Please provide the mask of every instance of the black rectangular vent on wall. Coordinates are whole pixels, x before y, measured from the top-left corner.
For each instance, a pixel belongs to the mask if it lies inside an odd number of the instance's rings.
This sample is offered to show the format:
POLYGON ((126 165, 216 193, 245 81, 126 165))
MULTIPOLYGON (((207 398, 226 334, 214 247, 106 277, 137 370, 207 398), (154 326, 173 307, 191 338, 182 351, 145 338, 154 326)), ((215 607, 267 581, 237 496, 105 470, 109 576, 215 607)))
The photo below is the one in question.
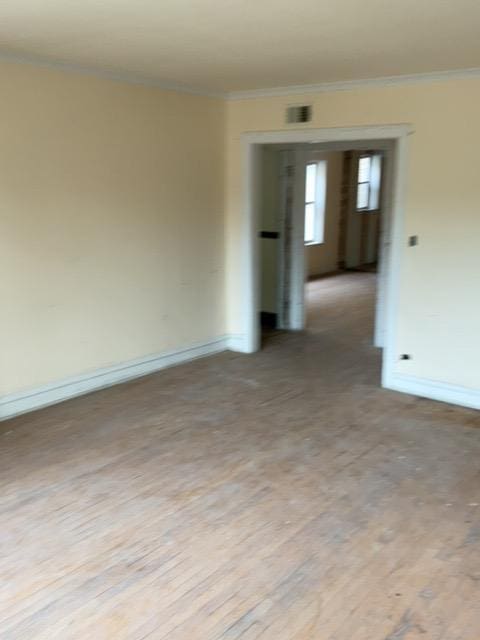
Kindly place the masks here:
POLYGON ((294 105, 287 107, 286 118, 287 123, 291 124, 298 123, 306 123, 311 121, 312 117, 312 105, 294 105))

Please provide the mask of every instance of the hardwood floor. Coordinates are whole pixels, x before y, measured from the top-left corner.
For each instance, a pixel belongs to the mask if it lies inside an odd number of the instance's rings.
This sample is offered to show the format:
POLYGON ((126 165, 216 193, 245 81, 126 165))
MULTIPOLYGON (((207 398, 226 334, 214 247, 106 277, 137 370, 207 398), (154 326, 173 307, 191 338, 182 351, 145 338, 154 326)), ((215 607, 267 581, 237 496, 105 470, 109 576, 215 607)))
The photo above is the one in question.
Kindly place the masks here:
POLYGON ((301 334, 271 334, 261 352, 250 357, 226 352, 0 424, 1 538, 0 635, 1 639, 124 640, 434 640, 480 640, 480 422, 479 413, 379 389, 379 352, 371 346, 374 274, 354 273, 308 283, 309 329, 301 334))

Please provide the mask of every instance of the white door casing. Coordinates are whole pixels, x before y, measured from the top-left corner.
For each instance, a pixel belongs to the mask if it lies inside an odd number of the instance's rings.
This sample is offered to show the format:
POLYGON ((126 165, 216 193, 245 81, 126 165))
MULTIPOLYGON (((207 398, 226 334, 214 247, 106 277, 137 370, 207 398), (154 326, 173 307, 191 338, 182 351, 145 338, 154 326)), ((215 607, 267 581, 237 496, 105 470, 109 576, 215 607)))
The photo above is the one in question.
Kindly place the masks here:
MULTIPOLYGON (((382 384, 389 387, 397 356, 396 350, 397 314, 401 248, 403 236, 404 199, 403 195, 406 172, 407 138, 413 131, 412 126, 407 124, 341 128, 303 129, 246 133, 242 135, 244 159, 244 206, 242 222, 242 279, 240 295, 242 300, 242 322, 243 330, 236 343, 236 350, 249 353, 256 351, 260 348, 260 328, 258 320, 259 306, 259 194, 261 182, 259 155, 259 144, 295 145, 298 150, 297 161, 302 157, 300 143, 353 143, 375 140, 391 141, 395 142, 392 166, 392 190, 391 223, 382 240, 387 255, 382 257, 385 269, 383 289, 384 308, 376 311, 384 315, 382 384)), ((290 316, 291 328, 304 328, 304 281, 305 271, 303 225, 304 208, 303 195, 305 178, 304 169, 295 176, 294 215, 301 219, 293 236, 296 255, 292 261, 292 300, 290 316)))

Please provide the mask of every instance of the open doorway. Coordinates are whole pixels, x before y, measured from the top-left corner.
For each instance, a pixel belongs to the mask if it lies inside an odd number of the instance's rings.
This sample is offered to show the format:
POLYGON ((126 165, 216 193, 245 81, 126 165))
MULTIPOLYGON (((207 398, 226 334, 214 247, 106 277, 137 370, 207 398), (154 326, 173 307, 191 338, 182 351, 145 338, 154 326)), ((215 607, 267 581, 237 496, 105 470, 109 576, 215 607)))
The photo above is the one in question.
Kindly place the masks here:
POLYGON ((378 347, 384 347, 384 301, 388 233, 392 196, 391 181, 389 177, 393 151, 391 143, 382 141, 368 141, 353 145, 349 150, 341 147, 326 149, 321 145, 311 145, 306 153, 305 208, 304 236, 306 293, 305 298, 305 326, 319 329, 327 320, 341 322, 343 314, 358 315, 356 330, 358 338, 378 347))
POLYGON ((247 134, 246 145, 247 182, 246 235, 247 244, 246 259, 245 352, 260 349, 261 322, 269 329, 292 330, 308 328, 309 283, 334 274, 365 274, 375 286, 375 320, 370 343, 384 348, 382 375, 384 387, 395 358, 395 331, 399 246, 401 230, 403 181, 408 125, 393 125, 384 127, 369 127, 356 130, 323 130, 261 134, 247 134), (307 175, 315 173, 315 198, 307 193, 307 175), (338 186, 336 194, 329 194, 328 180, 336 175, 338 186), (337 219, 334 223, 329 215, 332 199, 337 201, 337 219), (323 207, 323 211, 316 219, 311 210, 323 207))
POLYGON ((383 255, 382 241, 387 225, 390 207, 391 191, 386 183, 392 147, 390 142, 373 140, 349 145, 345 144, 261 145, 260 224, 260 322, 264 336, 268 336, 274 330, 308 328, 319 321, 319 310, 323 301, 328 309, 328 298, 333 295, 337 304, 336 287, 347 296, 356 283, 370 295, 365 295, 365 305, 370 299, 369 313, 378 308, 370 325, 375 328, 369 339, 377 346, 383 346, 383 315, 380 311, 383 304, 382 290, 376 286, 382 272, 383 255), (292 239, 299 233, 303 226, 304 266, 303 318, 295 318, 290 307, 295 293, 292 289, 291 267, 294 263, 292 239), (302 211, 295 215, 299 200, 302 211))

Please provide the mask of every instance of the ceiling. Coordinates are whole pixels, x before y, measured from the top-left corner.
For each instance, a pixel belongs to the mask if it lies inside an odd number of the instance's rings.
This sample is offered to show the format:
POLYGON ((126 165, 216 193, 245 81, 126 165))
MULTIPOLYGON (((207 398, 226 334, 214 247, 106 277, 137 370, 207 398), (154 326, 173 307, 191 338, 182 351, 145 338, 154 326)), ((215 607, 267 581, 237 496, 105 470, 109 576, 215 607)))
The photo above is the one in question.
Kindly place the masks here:
POLYGON ((0 53, 20 58, 61 63, 116 74, 121 74, 213 92, 224 92, 361 79, 480 67, 480 2, 476 0, 274 0, 2 0, 0 4, 0 53))

